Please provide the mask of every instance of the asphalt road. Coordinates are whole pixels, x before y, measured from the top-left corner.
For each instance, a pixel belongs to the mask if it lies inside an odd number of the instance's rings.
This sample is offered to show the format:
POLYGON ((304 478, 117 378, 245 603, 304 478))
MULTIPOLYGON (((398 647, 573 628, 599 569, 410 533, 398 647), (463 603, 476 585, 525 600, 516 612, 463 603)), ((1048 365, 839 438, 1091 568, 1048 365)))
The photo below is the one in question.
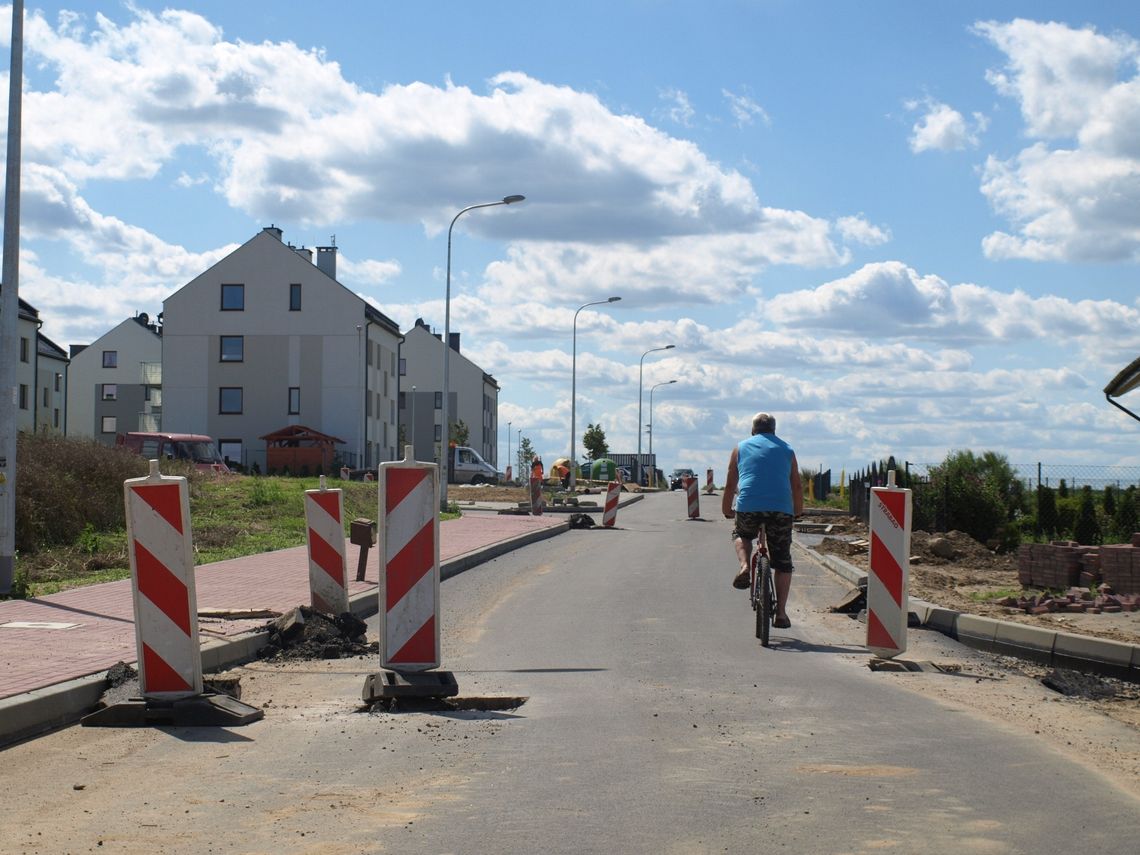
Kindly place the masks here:
POLYGON ((774 630, 774 648, 760 648, 746 594, 733 589, 729 522, 712 517, 719 502, 703 498, 707 520, 688 521, 678 495, 662 494, 622 510, 617 531, 577 530, 485 564, 442 584, 444 667, 455 672, 464 699, 512 696, 527 699, 511 712, 366 713, 359 700, 363 679, 379 662, 352 660, 284 666, 256 663, 242 670, 243 700, 266 710, 264 721, 230 731, 69 729, 4 751, 6 794, 0 813, 5 852, 446 853, 658 853, 792 851, 815 853, 1133 851, 1138 801, 1034 737, 908 691, 868 669, 851 619, 824 611, 845 589, 823 569, 801 561, 793 590, 792 630, 774 630))

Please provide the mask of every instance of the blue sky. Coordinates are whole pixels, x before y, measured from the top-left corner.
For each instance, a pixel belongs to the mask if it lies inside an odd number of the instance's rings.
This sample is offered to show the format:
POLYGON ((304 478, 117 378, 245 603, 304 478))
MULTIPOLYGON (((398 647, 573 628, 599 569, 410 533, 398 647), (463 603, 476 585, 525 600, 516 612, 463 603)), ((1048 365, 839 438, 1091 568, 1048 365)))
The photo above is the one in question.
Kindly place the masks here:
MULTIPOLYGON (((644 358, 642 424, 653 398, 653 448, 662 467, 723 468, 754 411, 771 410, 805 466, 850 470, 891 454, 916 463, 937 463, 952 449, 997 450, 1015 463, 1140 464, 1136 423, 1104 401, 1101 388, 1140 351, 1140 144, 1140 7, 1121 3, 543 2, 333 3, 154 3, 29 3, 25 32, 24 189, 21 295, 40 310, 45 333, 59 344, 88 343, 134 312, 157 313, 164 298, 271 222, 299 247, 324 244, 336 234, 340 280, 407 328, 419 317, 442 329, 447 223, 461 207, 520 193, 525 204, 471 212, 458 221, 453 249, 452 329, 462 332, 463 350, 500 381, 501 458, 520 430, 548 460, 570 449, 571 321, 579 305, 619 294, 621 302, 578 315, 576 447, 588 422, 601 423, 615 452, 637 449, 639 361, 649 348, 677 345, 644 358)), ((0 40, 7 45, 10 9, 0 6, 0 40)))

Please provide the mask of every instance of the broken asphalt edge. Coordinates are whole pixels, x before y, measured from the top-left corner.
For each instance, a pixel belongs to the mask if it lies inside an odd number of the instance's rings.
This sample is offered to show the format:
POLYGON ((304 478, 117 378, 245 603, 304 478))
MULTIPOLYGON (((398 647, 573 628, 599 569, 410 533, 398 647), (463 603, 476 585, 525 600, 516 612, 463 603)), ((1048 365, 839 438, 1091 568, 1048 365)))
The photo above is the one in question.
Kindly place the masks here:
MULTIPOLYGON (((938 631, 972 648, 1025 659, 1044 665, 1098 674, 1140 683, 1140 645, 1119 642, 959 612, 911 597, 908 606, 920 626, 938 631)), ((867 573, 836 556, 823 554, 794 542, 794 547, 836 575, 855 586, 866 583, 867 573)))
MULTIPOLYGON (((11 745, 76 723, 85 715, 94 710, 107 687, 107 671, 101 672, 0 699, 0 751, 11 745)), ((522 533, 454 557, 440 563, 441 581, 458 575, 481 564, 527 545, 556 536, 570 530, 568 520, 555 526, 522 533)), ((225 639, 207 639, 201 647, 203 673, 209 674, 252 660, 268 640, 268 632, 258 629, 225 639)), ((350 597, 350 612, 363 620, 379 611, 378 585, 350 597)))

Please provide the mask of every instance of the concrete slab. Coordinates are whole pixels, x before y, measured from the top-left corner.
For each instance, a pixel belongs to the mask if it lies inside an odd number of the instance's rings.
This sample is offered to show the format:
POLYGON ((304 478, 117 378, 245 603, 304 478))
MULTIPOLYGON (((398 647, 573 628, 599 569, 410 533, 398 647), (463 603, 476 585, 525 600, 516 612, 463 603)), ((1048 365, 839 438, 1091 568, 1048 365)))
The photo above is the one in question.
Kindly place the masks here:
POLYGON ((1051 664, 1057 631, 1006 621, 999 621, 993 644, 994 652, 1015 656, 1044 664, 1051 664))
POLYGON ((993 649, 997 628, 999 622, 994 619, 959 613, 955 622, 955 637, 961 642, 978 649, 989 650, 993 649))
POLYGON ((1058 632, 1054 643, 1052 664, 1057 667, 1068 667, 1122 678, 1130 679, 1131 664, 1135 655, 1136 646, 1109 640, 1058 632))

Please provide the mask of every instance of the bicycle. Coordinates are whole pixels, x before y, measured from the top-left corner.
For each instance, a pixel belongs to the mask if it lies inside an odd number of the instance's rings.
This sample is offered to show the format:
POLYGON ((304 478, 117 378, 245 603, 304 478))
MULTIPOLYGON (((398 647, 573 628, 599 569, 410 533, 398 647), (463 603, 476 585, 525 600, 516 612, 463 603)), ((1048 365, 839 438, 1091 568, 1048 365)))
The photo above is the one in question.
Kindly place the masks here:
POLYGON ((775 596, 772 572, 767 549, 765 528, 762 524, 756 538, 756 547, 750 560, 750 599, 752 607, 756 614, 756 637, 760 640, 763 647, 769 647, 771 626, 775 617, 777 605, 775 596))

